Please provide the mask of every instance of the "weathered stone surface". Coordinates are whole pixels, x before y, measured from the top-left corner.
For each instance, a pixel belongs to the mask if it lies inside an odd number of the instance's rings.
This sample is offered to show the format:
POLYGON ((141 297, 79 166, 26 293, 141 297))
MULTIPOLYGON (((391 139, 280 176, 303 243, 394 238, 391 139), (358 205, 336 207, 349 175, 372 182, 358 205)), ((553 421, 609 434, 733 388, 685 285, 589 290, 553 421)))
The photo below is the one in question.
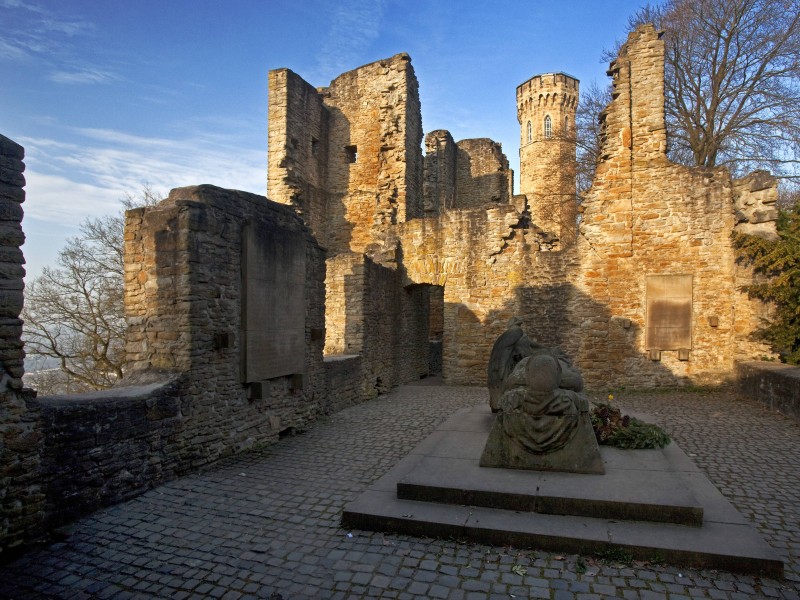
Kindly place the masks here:
POLYGON ((25 179, 23 173, 25 166, 21 158, 17 158, 0 153, 0 182, 15 186, 21 187, 25 185, 25 179))
POLYGON ((44 498, 40 485, 40 453, 43 435, 38 423, 38 412, 29 404, 33 397, 30 390, 22 390, 22 378, 24 374, 24 353, 21 340, 22 323, 18 318, 23 305, 24 258, 19 247, 24 241, 21 223, 23 214, 19 203, 24 200, 24 149, 19 145, 0 134, 0 237, 0 363, 3 367, 0 371, 0 559, 8 551, 20 546, 41 532, 44 515, 44 498))
MULTIPOLYGON (((127 348, 132 376, 140 378, 152 372, 166 372, 178 377, 177 392, 181 397, 181 445, 177 456, 171 456, 177 447, 165 451, 165 458, 175 462, 175 470, 187 471, 258 443, 274 442, 283 429, 301 429, 320 412, 325 392, 325 371, 322 359, 323 338, 313 332, 324 330, 324 252, 291 208, 255 195, 208 186, 175 189, 160 205, 126 213, 126 270, 125 299, 128 322, 127 348), (295 307, 303 316, 302 370, 243 383, 241 378, 243 274, 243 226, 250 222, 254 235, 275 235, 274 241, 292 238, 295 250, 302 253, 302 271, 293 278, 302 282, 301 306, 295 307)), ((286 317, 269 301, 262 306, 263 316, 286 317)), ((264 258, 280 259, 279 247, 273 256, 264 258)))
POLYGON ((506 378, 496 417, 480 460, 480 466, 491 467, 603 474, 604 469, 598 446, 588 416, 588 399, 579 393, 562 387, 562 372, 558 360, 546 353, 523 358, 506 378))

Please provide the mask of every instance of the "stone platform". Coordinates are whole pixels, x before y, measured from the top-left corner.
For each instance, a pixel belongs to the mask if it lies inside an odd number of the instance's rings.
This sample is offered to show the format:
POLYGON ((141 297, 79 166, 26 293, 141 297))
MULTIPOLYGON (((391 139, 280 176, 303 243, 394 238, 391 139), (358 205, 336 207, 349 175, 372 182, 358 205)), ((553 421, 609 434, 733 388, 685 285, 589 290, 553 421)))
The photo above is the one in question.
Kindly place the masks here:
POLYGON ((662 450, 625 450, 601 447, 606 475, 593 475, 482 468, 478 464, 493 418, 488 406, 461 409, 343 511, 342 525, 347 528, 397 532, 420 536, 456 538, 499 545, 510 545, 563 552, 607 555, 615 549, 640 559, 782 577, 784 563, 674 442, 662 450))

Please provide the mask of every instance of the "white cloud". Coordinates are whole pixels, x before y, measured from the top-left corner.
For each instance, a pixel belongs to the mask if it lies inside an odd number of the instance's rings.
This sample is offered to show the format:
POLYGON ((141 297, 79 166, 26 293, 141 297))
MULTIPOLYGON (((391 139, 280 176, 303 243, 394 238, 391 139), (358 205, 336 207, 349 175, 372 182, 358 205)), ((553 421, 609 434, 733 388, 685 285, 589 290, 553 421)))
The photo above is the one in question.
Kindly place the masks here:
POLYGON ((49 78, 52 82, 71 84, 92 84, 107 83, 118 79, 118 76, 106 70, 91 68, 67 71, 58 71, 51 74, 49 78))
POLYGON ((58 175, 71 181, 87 183, 101 189, 113 191, 119 199, 125 192, 135 193, 144 182, 149 182, 154 189, 166 192, 173 187, 206 183, 264 194, 266 151, 258 149, 241 149, 234 138, 226 139, 222 136, 197 136, 185 139, 149 138, 108 129, 76 129, 77 141, 66 142, 52 139, 23 138, 19 141, 26 147, 27 165, 36 172, 58 175))
POLYGON ((107 129, 74 129, 72 140, 23 137, 17 140, 26 148, 26 200, 24 207, 27 221, 38 228, 29 238, 24 251, 29 260, 29 276, 38 276, 41 266, 52 260, 54 250, 63 246, 68 236, 74 235, 78 225, 88 216, 101 216, 115 213, 121 209, 120 200, 128 193, 135 195, 146 182, 156 191, 166 195, 171 188, 208 183, 221 187, 245 190, 263 195, 266 187, 266 149, 240 148, 235 136, 205 134, 184 139, 150 138, 107 129))
POLYGON ((363 57, 371 44, 379 35, 385 4, 384 0, 344 0, 337 5, 327 34, 320 47, 316 77, 320 77, 323 81, 332 79, 341 73, 361 65, 363 57))
POLYGON ((25 174, 26 178, 26 201, 24 205, 26 216, 43 221, 68 227, 74 226, 90 215, 105 215, 119 210, 120 206, 121 190, 85 183, 80 183, 63 176, 42 173, 32 169, 27 169, 25 174))

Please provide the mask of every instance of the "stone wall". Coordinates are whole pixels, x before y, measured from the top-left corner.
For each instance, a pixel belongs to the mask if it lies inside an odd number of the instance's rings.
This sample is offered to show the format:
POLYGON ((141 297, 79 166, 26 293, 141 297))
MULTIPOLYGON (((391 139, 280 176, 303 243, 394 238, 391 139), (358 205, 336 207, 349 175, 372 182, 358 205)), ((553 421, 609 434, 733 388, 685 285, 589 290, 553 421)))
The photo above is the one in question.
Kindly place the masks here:
POLYGON ((545 343, 574 349, 574 339, 569 334, 569 323, 566 308, 570 286, 566 283, 577 265, 574 253, 549 252, 548 235, 529 223, 525 214, 509 203, 481 208, 449 211, 439 217, 410 221, 399 228, 406 277, 410 282, 425 283, 443 287, 443 375, 446 382, 452 384, 484 384, 488 359, 494 341, 506 328, 508 320, 515 315, 523 316, 530 335, 545 343))
POLYGON ((745 361, 736 363, 737 385, 739 393, 764 403, 772 410, 778 411, 787 416, 800 420, 800 367, 778 363, 759 361, 745 361))
POLYGON ((155 207, 131 210, 126 215, 126 274, 125 301, 129 325, 127 347, 132 374, 179 374, 177 385, 186 403, 181 405, 183 443, 181 461, 195 467, 256 444, 276 440, 283 429, 302 428, 319 413, 325 390, 325 374, 322 358, 324 339, 324 252, 291 209, 252 194, 204 186, 174 189, 166 200, 155 207), (252 382, 242 380, 242 289, 242 231, 246 222, 272 232, 289 232, 305 240, 305 303, 304 372, 252 382))
POLYGON ((267 193, 269 198, 293 206, 311 228, 320 241, 324 241, 325 223, 328 191, 329 129, 329 113, 316 89, 289 69, 278 69, 269 72, 268 170, 269 174, 267 193))
POLYGON ((363 389, 364 387, 362 357, 355 355, 345 355, 341 354, 325 357, 326 384, 328 392, 325 398, 324 409, 324 414, 331 414, 360 403, 366 400, 363 389))
POLYGON ((435 130, 425 135, 425 150, 423 176, 424 216, 435 216, 444 211, 455 207, 456 195, 456 177, 458 150, 450 132, 443 130, 435 130))
POLYGON ((44 441, 42 449, 40 479, 46 502, 44 509, 46 529, 54 528, 99 508, 129 499, 202 464, 185 460, 184 448, 187 444, 186 415, 188 399, 181 399, 174 381, 157 384, 119 387, 112 390, 69 396, 55 396, 38 399, 35 403, 41 413, 41 433, 44 441))
POLYGON ((513 173, 499 143, 487 138, 461 140, 457 144, 456 189, 455 209, 467 209, 482 206, 486 204, 497 203, 507 204, 512 196, 513 173))
POLYGON ((3 368, 0 372, 0 558, 37 534, 42 526, 44 499, 39 479, 41 436, 38 426, 38 412, 30 403, 34 395, 31 391, 22 389, 22 379, 24 372, 24 353, 21 339, 22 322, 19 318, 23 303, 24 258, 21 249, 24 239, 21 223, 23 216, 21 204, 25 201, 24 148, 0 134, 0 364, 3 368))
MULTIPOLYGON (((732 379, 737 355, 767 352, 765 348, 746 339, 757 327, 757 307, 736 289, 745 275, 737 269, 730 237, 736 223, 735 197, 750 194, 753 182, 735 182, 725 168, 705 169, 689 168, 670 163, 666 156, 663 79, 663 42, 652 26, 645 26, 632 33, 611 67, 615 97, 603 115, 605 140, 594 183, 586 198, 579 242, 581 272, 576 282, 581 294, 603 309, 599 312, 591 306, 577 306, 574 321, 582 324, 577 332, 582 344, 577 357, 588 381, 612 385, 659 386, 692 382, 712 384, 732 379), (675 348, 647 348, 648 307, 647 288, 649 277, 679 274, 691 278, 691 305, 690 338, 683 354, 675 348)), ((760 187, 774 190, 774 179, 760 187)))
POLYGON ((316 90, 290 71, 283 69, 270 72, 269 133, 269 193, 273 200, 298 207, 317 238, 331 253, 368 251, 372 245, 380 242, 387 226, 423 215, 422 189, 421 116, 417 82, 408 54, 399 54, 339 75, 328 87, 316 90))
POLYGON ((339 354, 360 354, 363 383, 363 398, 370 398, 399 384, 425 376, 428 372, 428 350, 430 307, 428 287, 416 286, 403 287, 403 279, 398 271, 378 264, 363 254, 342 254, 328 260, 326 321, 328 325, 325 350, 327 356, 339 354))

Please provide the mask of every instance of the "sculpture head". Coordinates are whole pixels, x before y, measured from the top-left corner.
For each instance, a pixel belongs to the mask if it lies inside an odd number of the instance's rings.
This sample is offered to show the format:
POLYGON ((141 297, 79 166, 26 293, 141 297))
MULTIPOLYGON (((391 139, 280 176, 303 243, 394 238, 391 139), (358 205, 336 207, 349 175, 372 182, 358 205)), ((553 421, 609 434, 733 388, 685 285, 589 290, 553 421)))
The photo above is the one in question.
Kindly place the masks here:
POLYGON ((507 329, 511 329, 513 327, 521 327, 522 323, 522 321, 519 317, 515 316, 509 320, 507 325, 507 329))
POLYGON ((551 392, 560 387, 561 375, 561 366, 555 358, 549 355, 542 354, 529 358, 526 367, 526 381, 528 389, 534 392, 551 392))

